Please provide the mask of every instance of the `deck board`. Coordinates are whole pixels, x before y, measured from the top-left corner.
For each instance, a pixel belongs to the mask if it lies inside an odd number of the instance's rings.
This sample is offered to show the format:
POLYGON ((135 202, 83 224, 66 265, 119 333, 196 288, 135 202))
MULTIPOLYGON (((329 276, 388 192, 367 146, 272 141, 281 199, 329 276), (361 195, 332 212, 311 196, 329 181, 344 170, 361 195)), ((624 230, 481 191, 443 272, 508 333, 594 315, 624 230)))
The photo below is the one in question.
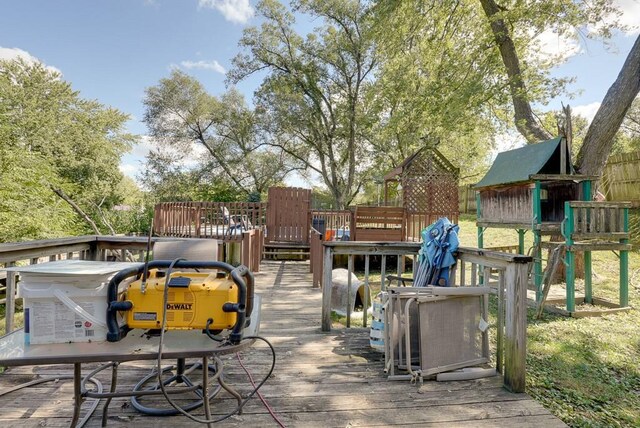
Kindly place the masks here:
MULTIPOLYGON (((368 332, 364 329, 337 329, 330 333, 320 332, 321 290, 312 288, 307 262, 291 262, 265 261, 262 272, 256 275, 256 289, 263 297, 261 333, 273 343, 277 353, 277 369, 261 391, 270 405, 286 425, 291 427, 402 426, 440 427, 457 426, 463 427, 504 426, 532 427, 543 426, 550 428, 565 425, 527 395, 509 393, 503 387, 500 377, 461 382, 438 383, 426 380, 423 385, 412 385, 406 381, 388 381, 382 372, 383 356, 368 347, 368 332)), ((0 427, 48 427, 69 426, 72 405, 72 384, 69 380, 41 385, 0 397, 0 427)), ((140 414, 131 407, 128 399, 113 399, 110 407, 109 426, 162 427, 199 425, 181 416, 153 417, 140 414)), ((25 382, 38 376, 58 376, 72 373, 72 365, 11 368, 0 376, 0 390, 25 382)), ((247 404, 242 415, 233 416, 218 425, 233 427, 265 427, 277 426, 259 399, 255 396, 247 404)), ((270 357, 265 346, 256 345, 240 356, 254 378, 259 379, 269 369, 270 357)), ((120 365, 119 387, 123 389, 131 386, 151 370, 149 362, 135 362, 120 365)), ((250 392, 252 388, 235 355, 225 356, 225 376, 244 394, 250 392)), ((235 407, 235 400, 223 391, 212 403, 212 412, 219 417, 235 407)), ((101 405, 86 427, 99 427, 101 405)), ((110 384, 107 373, 98 376, 106 388, 110 384)), ((95 366, 86 365, 86 371, 95 366)))

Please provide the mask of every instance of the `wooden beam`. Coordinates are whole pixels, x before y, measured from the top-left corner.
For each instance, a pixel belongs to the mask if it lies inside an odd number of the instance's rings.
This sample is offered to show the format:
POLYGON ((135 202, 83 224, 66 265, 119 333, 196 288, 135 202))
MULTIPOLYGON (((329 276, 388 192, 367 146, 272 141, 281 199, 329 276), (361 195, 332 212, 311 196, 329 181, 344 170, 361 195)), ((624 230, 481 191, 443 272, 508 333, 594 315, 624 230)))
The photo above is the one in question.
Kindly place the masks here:
POLYGON ((328 246, 324 243, 323 247, 324 259, 322 295, 322 331, 327 332, 331 331, 331 303, 332 281, 332 264, 333 254, 332 247, 328 246))
POLYGON ((504 384, 508 390, 519 393, 525 391, 526 359, 527 295, 527 281, 528 277, 527 264, 510 263, 505 270, 505 283, 506 287, 505 298, 505 324, 504 347, 504 384))

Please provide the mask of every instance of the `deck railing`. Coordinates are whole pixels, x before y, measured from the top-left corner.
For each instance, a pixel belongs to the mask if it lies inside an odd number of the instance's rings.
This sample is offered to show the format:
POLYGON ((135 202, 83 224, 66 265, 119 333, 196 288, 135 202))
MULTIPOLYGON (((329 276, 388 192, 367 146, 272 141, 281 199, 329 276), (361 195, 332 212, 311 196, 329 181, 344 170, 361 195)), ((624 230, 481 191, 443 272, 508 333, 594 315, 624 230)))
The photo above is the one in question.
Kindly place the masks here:
POLYGON ((161 236, 211 238, 229 241, 237 241, 243 239, 240 232, 266 226, 266 203, 257 202, 253 203, 249 202, 166 202, 157 204, 154 209, 154 234, 161 236))
MULTIPOLYGON (((5 298, 0 300, 0 304, 5 304, 5 319, 6 333, 13 331, 15 326, 15 299, 17 276, 15 272, 8 272, 2 269, 19 265, 28 265, 60 260, 71 259, 103 261, 109 260, 126 261, 143 261, 148 237, 87 235, 67 238, 0 244, 0 279, 4 277, 6 286, 0 286, 0 292, 4 292, 5 298)), ((240 262, 248 267, 254 272, 258 272, 260 268, 261 253, 264 241, 263 228, 244 232, 241 236, 240 262)), ((160 241, 173 241, 177 238, 152 237, 152 243, 160 241)))
MULTIPOLYGON (((491 273, 495 277, 497 272, 496 292, 497 296, 497 323, 496 327, 497 345, 496 359, 498 371, 503 374, 505 386, 515 392, 523 392, 525 385, 525 359, 526 355, 527 289, 528 264, 532 261, 531 257, 472 248, 462 247, 458 249, 457 265, 452 273, 451 279, 454 286, 480 286, 481 277, 489 278, 491 273)), ((381 286, 383 290, 389 285, 385 279, 387 272, 386 259, 390 256, 397 256, 397 265, 389 270, 400 276, 405 272, 403 258, 408 257, 414 258, 418 253, 421 244, 408 242, 379 243, 365 242, 323 242, 322 268, 314 266, 312 271, 323 270, 322 287, 323 291, 322 310, 322 331, 331 331, 331 299, 333 260, 335 255, 342 254, 348 256, 348 279, 352 276, 355 255, 364 256, 365 260, 364 283, 366 300, 369 296, 369 260, 371 256, 381 256, 381 286)), ((351 306, 347 304, 347 326, 350 326, 351 306)), ((347 290, 352 289, 348 284, 347 290)), ((367 307, 367 302, 362 306, 367 307)))
POLYGON ((311 219, 310 223, 312 228, 323 234, 325 238, 335 238, 334 233, 352 233, 353 227, 353 213, 349 210, 311 210, 310 213, 311 219))

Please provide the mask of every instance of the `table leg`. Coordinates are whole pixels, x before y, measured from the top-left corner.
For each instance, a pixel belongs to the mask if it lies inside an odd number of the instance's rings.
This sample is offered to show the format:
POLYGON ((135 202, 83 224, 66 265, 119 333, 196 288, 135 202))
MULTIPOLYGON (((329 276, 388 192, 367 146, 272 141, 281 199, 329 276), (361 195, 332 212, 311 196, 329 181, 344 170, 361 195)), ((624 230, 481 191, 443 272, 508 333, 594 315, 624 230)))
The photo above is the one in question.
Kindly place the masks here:
POLYGON ((82 402, 83 401, 81 388, 82 386, 81 367, 81 363, 74 363, 74 411, 72 420, 70 426, 71 428, 75 428, 77 424, 79 419, 82 402))
MULTIPOLYGON (((218 377, 218 382, 221 386, 223 388, 237 399, 239 407, 242 403, 242 396, 234 389, 228 384, 224 380, 223 369, 223 365, 222 361, 218 357, 214 357, 219 376, 218 377)), ((242 414, 242 409, 238 410, 238 414, 242 414)))
MULTIPOLYGON (((118 368, 119 364, 118 362, 112 362, 112 375, 111 379, 110 392, 114 393, 116 389, 117 381, 118 368)), ((107 427, 107 422, 108 408, 113 397, 108 397, 105 402, 102 414, 102 422, 101 427, 107 427)))
MULTIPOLYGON (((204 356, 202 360, 202 393, 205 416, 205 420, 211 420, 211 414, 209 398, 208 391, 209 373, 208 368, 208 357, 204 356)), ((208 428, 212 428, 212 423, 207 423, 208 428)))

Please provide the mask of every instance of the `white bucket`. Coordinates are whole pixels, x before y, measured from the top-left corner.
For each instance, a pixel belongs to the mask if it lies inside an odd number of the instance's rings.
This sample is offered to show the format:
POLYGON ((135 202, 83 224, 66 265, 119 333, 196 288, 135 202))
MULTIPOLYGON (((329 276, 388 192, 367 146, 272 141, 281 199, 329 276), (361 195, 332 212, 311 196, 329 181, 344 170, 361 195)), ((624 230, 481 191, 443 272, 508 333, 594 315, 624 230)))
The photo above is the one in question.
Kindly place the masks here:
POLYGON ((107 283, 102 283, 96 288, 79 288, 75 284, 49 283, 20 281, 18 288, 18 295, 23 298, 25 319, 25 344, 37 344, 106 341, 107 329, 106 325, 107 297, 107 283))

